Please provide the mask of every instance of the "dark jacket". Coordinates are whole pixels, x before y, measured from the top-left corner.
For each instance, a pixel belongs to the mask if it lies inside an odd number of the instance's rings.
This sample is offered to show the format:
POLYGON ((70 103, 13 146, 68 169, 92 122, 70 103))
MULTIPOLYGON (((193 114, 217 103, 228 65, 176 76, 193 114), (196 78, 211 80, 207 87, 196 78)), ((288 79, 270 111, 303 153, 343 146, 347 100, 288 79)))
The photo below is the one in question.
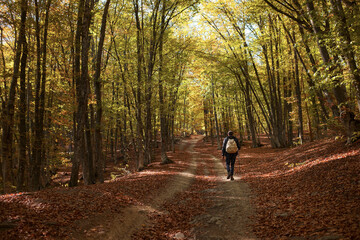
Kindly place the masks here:
POLYGON ((237 138, 233 136, 229 136, 225 138, 223 142, 222 151, 222 156, 226 156, 232 154, 230 155, 234 154, 237 155, 238 153, 239 152, 233 153, 227 153, 226 150, 226 146, 229 139, 234 139, 237 145, 239 151, 241 147, 237 138))

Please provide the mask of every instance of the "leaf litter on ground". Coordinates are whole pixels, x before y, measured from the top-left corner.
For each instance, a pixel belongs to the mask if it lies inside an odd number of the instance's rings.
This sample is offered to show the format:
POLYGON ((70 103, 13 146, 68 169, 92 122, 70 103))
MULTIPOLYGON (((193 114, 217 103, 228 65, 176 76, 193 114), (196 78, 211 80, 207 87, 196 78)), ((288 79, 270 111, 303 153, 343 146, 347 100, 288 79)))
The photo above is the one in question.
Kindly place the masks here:
MULTIPOLYGON (((253 194, 253 203, 256 207, 256 214, 252 219, 252 227, 258 238, 263 239, 320 239, 327 236, 333 239, 356 239, 360 234, 360 141, 350 146, 344 146, 344 142, 330 139, 308 143, 291 149, 273 149, 268 145, 258 148, 250 148, 249 142, 242 148, 236 162, 236 174, 240 174, 242 179, 250 184, 253 194)), ((151 200, 171 177, 189 167, 188 156, 179 150, 175 153, 169 153, 170 158, 175 160, 175 164, 161 165, 159 157, 142 172, 130 174, 102 184, 70 188, 58 187, 31 193, 8 194, 0 196, 0 239, 72 239, 69 229, 78 229, 77 223, 93 217, 104 215, 110 217, 115 214, 120 214, 123 208, 132 204, 146 204, 151 200)), ((177 194, 174 199, 167 200, 162 206, 168 213, 160 215, 154 214, 150 216, 153 225, 145 226, 132 237, 135 239, 173 239, 179 232, 186 237, 191 236, 191 218, 203 212, 212 204, 207 201, 205 189, 214 188, 213 172, 205 174, 202 167, 198 167, 195 180, 187 190, 177 194)), ((221 158, 221 152, 209 143, 200 141, 195 148, 204 160, 209 153, 221 158)), ((94 226, 87 228, 87 234, 97 234, 106 230, 106 225, 99 227, 94 226)))

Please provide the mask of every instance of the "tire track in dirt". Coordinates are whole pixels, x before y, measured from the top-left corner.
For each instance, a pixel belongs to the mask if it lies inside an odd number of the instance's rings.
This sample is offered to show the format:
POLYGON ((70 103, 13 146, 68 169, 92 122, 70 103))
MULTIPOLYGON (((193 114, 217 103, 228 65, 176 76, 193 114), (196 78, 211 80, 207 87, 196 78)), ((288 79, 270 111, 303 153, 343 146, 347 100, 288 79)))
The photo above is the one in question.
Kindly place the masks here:
POLYGON ((212 155, 206 155, 211 157, 214 162, 214 169, 216 176, 217 187, 211 190, 213 194, 208 199, 213 202, 213 206, 207 209, 205 213, 195 218, 192 222, 198 226, 193 229, 194 239, 199 240, 235 240, 251 240, 256 238, 248 227, 250 222, 249 217, 253 214, 254 210, 249 202, 251 192, 248 185, 239 178, 241 177, 234 175, 235 181, 230 181, 225 178, 227 173, 221 160, 212 155))
MULTIPOLYGON (((149 205, 136 205, 128 207, 124 209, 123 214, 115 219, 112 226, 110 231, 104 237, 104 239, 114 239, 130 240, 132 235, 142 227, 151 224, 147 214, 155 212, 162 214, 161 205, 168 200, 172 198, 178 193, 186 190, 191 184, 195 178, 195 174, 197 166, 196 158, 197 152, 194 151, 194 147, 199 138, 195 138, 187 141, 190 145, 185 151, 189 152, 192 156, 189 168, 183 172, 180 173, 171 178, 166 186, 159 193, 152 201, 149 205)), ((186 145, 182 145, 179 149, 184 149, 186 145)))

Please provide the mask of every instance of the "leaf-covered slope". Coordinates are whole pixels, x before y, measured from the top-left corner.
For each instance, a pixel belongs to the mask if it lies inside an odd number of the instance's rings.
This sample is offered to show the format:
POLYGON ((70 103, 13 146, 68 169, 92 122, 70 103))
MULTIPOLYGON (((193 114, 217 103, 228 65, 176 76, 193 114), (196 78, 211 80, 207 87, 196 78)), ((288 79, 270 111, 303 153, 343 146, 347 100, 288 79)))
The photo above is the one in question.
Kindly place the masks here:
POLYGON ((317 239, 321 236, 330 236, 341 239, 354 239, 360 235, 360 148, 360 141, 349 147, 345 147, 343 142, 329 139, 311 143, 288 150, 271 150, 266 148, 252 149, 245 149, 240 156, 241 168, 241 173, 250 184, 255 194, 254 201, 257 207, 256 223, 253 229, 260 238, 284 238, 297 236, 306 237, 313 237, 317 239))

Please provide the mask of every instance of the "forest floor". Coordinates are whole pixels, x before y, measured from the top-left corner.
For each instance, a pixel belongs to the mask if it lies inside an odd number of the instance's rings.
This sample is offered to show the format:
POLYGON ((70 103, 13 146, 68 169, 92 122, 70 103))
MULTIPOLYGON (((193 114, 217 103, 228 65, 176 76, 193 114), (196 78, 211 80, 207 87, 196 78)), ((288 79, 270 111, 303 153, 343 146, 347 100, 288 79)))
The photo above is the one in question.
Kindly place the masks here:
POLYGON ((235 181, 226 180, 226 172, 221 156, 221 152, 200 136, 191 136, 177 145, 176 152, 167 154, 176 163, 165 165, 159 164, 159 157, 143 171, 120 176, 101 184, 71 188, 61 187, 49 188, 37 192, 0 195, 0 239, 195 239, 292 239, 296 240, 315 239, 327 240, 336 239, 360 239, 360 140, 351 146, 345 146, 343 141, 328 139, 310 143, 290 149, 272 149, 268 144, 260 148, 252 149, 247 141, 242 148, 236 162, 235 181))

